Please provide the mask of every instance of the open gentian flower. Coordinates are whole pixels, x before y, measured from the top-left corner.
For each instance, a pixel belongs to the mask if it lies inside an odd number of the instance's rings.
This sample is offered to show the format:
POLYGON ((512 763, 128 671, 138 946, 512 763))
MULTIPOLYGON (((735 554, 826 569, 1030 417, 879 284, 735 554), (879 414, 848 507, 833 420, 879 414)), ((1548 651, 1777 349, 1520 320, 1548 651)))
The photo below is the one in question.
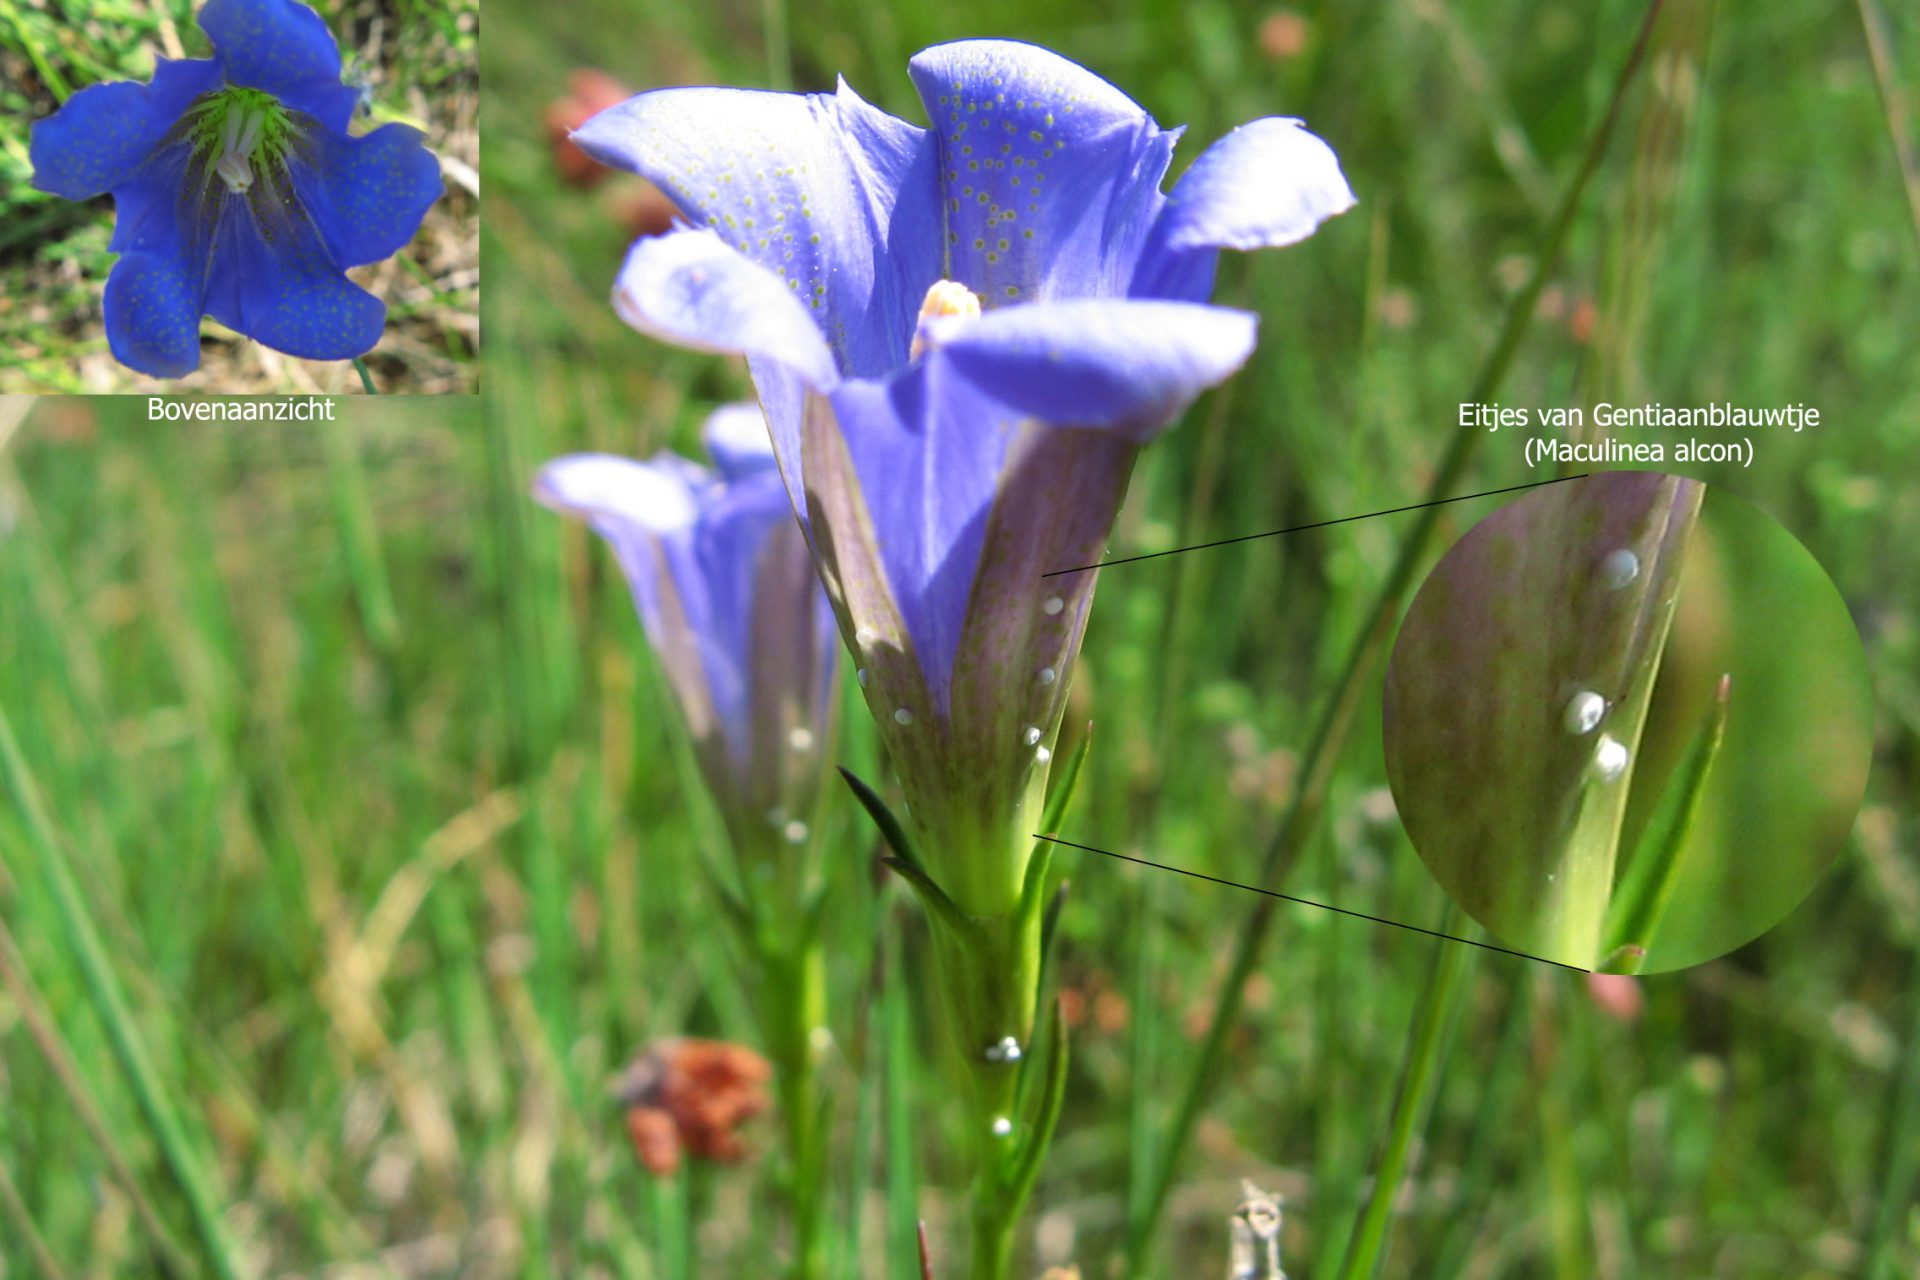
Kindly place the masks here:
POLYGON ((837 670, 831 613, 815 577, 804 538, 793 517, 757 408, 738 405, 720 409, 709 420, 705 436, 717 472, 669 452, 645 462, 599 454, 570 455, 548 463, 536 477, 535 496, 548 507, 584 518, 612 547, 632 590, 644 626, 690 733, 703 777, 743 861, 764 857, 808 839, 806 819, 814 810, 829 742, 837 670))
POLYGON ((357 138, 347 133, 359 91, 343 83, 338 47, 318 14, 293 0, 208 0, 198 19, 216 48, 211 60, 159 61, 151 84, 119 82, 89 86, 31 129, 33 186, 76 201, 112 192, 118 217, 110 247, 122 255, 108 276, 103 310, 111 351, 121 363, 151 376, 180 377, 199 366, 199 320, 203 314, 278 351, 308 359, 349 359, 373 348, 384 326, 385 305, 345 277, 345 268, 380 261, 406 244, 444 188, 436 161, 415 129, 393 123, 357 138))
POLYGON ((784 475, 906 795, 928 870, 968 916, 1005 917, 1021 892, 1052 748, 1096 575, 1041 576, 1099 560, 1138 448, 1251 354, 1255 317, 1206 305, 1218 250, 1292 244, 1353 202, 1332 150, 1294 120, 1265 119, 1237 129, 1202 155, 1169 193, 1160 189, 1178 135, 1095 74, 1036 46, 970 40, 924 50, 909 67, 933 126, 925 130, 872 108, 844 84, 821 96, 704 88, 646 92, 591 119, 574 138, 595 159, 645 175, 673 197, 690 225, 634 245, 619 276, 614 305, 633 326, 678 344, 747 355, 784 475))

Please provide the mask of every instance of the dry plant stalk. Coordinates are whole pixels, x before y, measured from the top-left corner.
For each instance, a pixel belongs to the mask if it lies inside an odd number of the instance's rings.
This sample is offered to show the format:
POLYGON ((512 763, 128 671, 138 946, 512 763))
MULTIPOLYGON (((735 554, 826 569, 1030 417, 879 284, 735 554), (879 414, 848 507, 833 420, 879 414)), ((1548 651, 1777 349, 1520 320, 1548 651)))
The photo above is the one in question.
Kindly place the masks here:
POLYGON ((1280 1236, 1283 1219, 1281 1197, 1262 1191, 1249 1180, 1242 1179, 1243 1198, 1232 1215, 1228 1280, 1285 1280, 1280 1258, 1280 1236))

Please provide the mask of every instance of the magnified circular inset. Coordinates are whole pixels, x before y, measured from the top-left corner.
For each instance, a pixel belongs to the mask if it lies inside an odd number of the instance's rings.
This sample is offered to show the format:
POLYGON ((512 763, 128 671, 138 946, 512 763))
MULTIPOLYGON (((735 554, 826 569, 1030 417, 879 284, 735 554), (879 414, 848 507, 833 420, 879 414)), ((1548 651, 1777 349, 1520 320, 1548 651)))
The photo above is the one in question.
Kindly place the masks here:
POLYGON ((1792 535, 1751 504, 1697 481, 1647 472, 1613 472, 1540 488, 1485 517, 1448 552, 1421 588, 1402 625, 1389 666, 1384 713, 1386 765, 1397 808, 1417 852, 1448 893, 1475 919, 1515 948, 1582 968, 1626 972, 1667 971, 1708 960, 1760 935, 1798 904, 1838 854, 1864 795, 1874 716, 1864 652, 1846 607, 1822 569, 1792 535))

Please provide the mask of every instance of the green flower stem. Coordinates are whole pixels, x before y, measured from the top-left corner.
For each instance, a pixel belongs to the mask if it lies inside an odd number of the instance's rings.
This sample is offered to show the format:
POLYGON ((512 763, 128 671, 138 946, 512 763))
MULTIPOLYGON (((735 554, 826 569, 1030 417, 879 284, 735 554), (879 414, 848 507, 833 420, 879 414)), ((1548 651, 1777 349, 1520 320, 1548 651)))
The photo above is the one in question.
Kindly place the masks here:
MULTIPOLYGON (((1410 592, 1439 524, 1442 507, 1423 507, 1349 653, 1340 678, 1303 755, 1300 782, 1281 827, 1266 852, 1257 884, 1275 886, 1292 866, 1316 828, 1339 753, 1368 680, 1410 592)), ((1247 981, 1256 967, 1278 900, 1262 896, 1240 931, 1231 967, 1194 1070, 1181 1099, 1141 1214, 1129 1225, 1126 1274, 1144 1275, 1146 1257, 1198 1116, 1211 1097, 1228 1037, 1238 1018, 1247 981)), ((1607 150, 1622 113, 1627 92, 1642 67, 1663 0, 1650 0, 1645 18, 1576 174, 1542 237, 1531 278, 1510 305, 1504 326, 1467 399, 1484 404, 1496 395, 1529 326, 1545 284, 1557 266, 1587 188, 1607 150)), ((1445 497, 1457 486, 1486 432, 1468 425, 1456 429, 1428 488, 1429 501, 1445 497)))
POLYGON ((966 1077, 967 1127, 976 1165, 971 1193, 971 1277, 975 1280, 1005 1280, 1010 1263, 1013 1235, 1032 1182, 1022 1171, 1036 1166, 1052 1133, 1043 1105, 1038 1119, 1022 1115, 1021 1075, 1035 1057, 1034 1027, 1044 905, 1038 886, 1044 879, 1048 855, 1038 852, 1029 866, 1028 885, 1013 913, 997 918, 956 917, 951 911, 930 911, 936 966, 947 1003, 954 1044, 966 1077), (1003 1049, 1009 1040, 1019 1049, 1012 1057, 1003 1049))
POLYGON ((796 1280, 818 1280, 823 1275, 825 1148, 817 1032, 826 1025, 825 964, 817 929, 807 928, 793 944, 768 943, 755 956, 760 980, 762 1037, 772 1063, 786 1149, 786 1192, 793 1230, 793 1254, 789 1274, 796 1280))

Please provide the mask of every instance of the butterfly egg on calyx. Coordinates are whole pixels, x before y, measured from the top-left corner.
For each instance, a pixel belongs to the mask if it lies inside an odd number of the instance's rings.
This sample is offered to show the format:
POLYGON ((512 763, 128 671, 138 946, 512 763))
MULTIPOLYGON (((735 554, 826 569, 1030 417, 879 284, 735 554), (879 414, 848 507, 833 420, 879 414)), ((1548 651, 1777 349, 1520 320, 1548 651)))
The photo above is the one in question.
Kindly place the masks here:
POLYGON ((1627 747, 1609 734, 1602 734, 1597 742, 1593 758, 1593 770, 1602 783, 1613 783, 1623 775, 1630 761, 1630 753, 1627 747))
POLYGON ((1581 690, 1571 697, 1563 710, 1562 723, 1567 732, 1576 736, 1588 734, 1598 727, 1607 712, 1607 702, 1603 696, 1590 690, 1581 690))
POLYGON ((1602 581, 1610 589, 1617 590, 1625 588, 1638 578, 1641 567, 1640 559, 1634 551, 1625 547, 1612 550, 1601 560, 1599 568, 1602 581))

